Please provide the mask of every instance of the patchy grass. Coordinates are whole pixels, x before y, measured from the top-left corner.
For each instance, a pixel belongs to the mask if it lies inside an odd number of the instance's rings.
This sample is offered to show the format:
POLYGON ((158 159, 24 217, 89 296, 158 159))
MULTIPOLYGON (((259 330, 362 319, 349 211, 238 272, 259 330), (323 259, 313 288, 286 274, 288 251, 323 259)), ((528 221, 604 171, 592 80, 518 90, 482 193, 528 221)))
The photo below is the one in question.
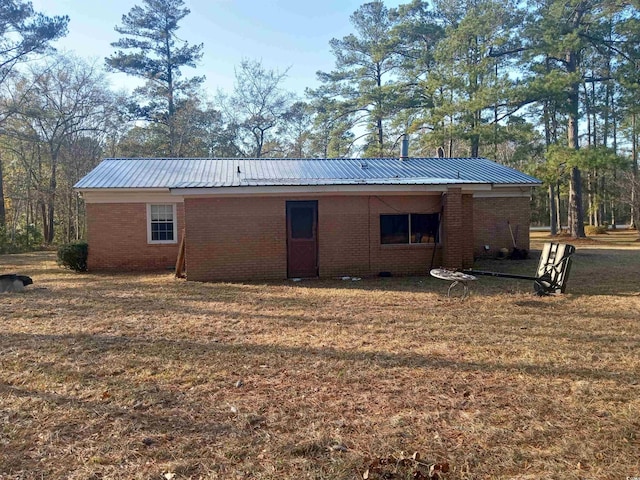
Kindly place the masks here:
MULTIPOLYGON (((447 283, 430 278, 379 278, 352 282, 334 280, 270 283, 201 284, 174 280, 170 274, 105 275, 72 273, 56 267, 53 252, 0 256, 0 273, 19 271, 32 276, 35 283, 22 294, 0 296, 0 478, 159 479, 172 472, 176 478, 359 479, 371 464, 419 451, 424 462, 449 463, 446 479, 626 478, 640 473, 640 247, 627 232, 614 232, 579 244, 566 296, 534 297, 531 282, 483 277, 472 285, 472 296, 464 302, 446 298, 447 283)), ((483 261, 478 268, 533 274, 538 260, 483 261)), ((544 236, 535 233, 532 247, 539 249, 544 236)), ((368 478, 383 478, 372 469, 368 478)), ((407 478, 407 472, 386 478, 407 478)))

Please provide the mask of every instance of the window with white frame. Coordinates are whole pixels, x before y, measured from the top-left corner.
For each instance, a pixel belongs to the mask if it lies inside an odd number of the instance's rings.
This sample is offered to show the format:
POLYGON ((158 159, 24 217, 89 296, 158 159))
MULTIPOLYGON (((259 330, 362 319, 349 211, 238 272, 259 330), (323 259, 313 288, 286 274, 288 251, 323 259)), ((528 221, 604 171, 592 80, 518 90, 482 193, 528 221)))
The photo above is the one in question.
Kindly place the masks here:
POLYGON ((415 244, 426 243, 437 244, 439 241, 439 214, 436 213, 432 214, 388 214, 380 215, 380 238, 381 244, 415 244))
POLYGON ((177 243, 176 204, 147 204, 148 230, 148 243, 177 243))

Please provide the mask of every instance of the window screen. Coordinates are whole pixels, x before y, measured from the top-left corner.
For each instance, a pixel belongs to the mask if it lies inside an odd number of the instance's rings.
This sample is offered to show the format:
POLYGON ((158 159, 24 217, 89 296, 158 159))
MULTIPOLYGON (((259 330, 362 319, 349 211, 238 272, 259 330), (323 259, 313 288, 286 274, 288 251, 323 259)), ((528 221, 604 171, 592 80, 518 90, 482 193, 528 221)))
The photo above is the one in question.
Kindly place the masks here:
POLYGON ((438 214, 411 214, 411 243, 438 243, 438 237, 439 227, 438 214))
POLYGON ((301 206, 299 207, 292 207, 290 210, 291 234, 291 238, 298 239, 313 239, 313 233, 314 215, 315 209, 311 207, 305 207, 301 206))
POLYGON ((403 215, 380 215, 380 222, 381 244, 404 244, 409 243, 409 216, 405 214, 403 215))
POLYGON ((388 215, 380 215, 381 244, 401 244, 438 243, 439 239, 439 215, 437 214, 410 214, 388 215))
POLYGON ((151 205, 150 208, 151 236, 151 241, 174 241, 174 214, 173 205, 151 205))

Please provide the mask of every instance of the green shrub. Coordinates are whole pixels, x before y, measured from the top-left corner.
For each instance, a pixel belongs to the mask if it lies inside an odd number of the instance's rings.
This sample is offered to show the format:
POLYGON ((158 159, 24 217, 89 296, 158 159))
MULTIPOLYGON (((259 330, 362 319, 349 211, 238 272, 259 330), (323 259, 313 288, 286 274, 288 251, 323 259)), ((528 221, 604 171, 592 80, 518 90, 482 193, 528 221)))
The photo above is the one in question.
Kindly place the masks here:
POLYGON ((590 225, 586 225, 585 228, 585 234, 588 235, 592 235, 607 234, 607 227, 606 225, 598 226, 590 225))
POLYGON ((0 226, 0 254, 10 253, 9 237, 7 233, 6 229, 4 226, 0 226))
POLYGON ((41 249, 43 242, 42 233, 32 224, 25 226, 19 226, 13 231, 6 227, 0 226, 0 254, 11 253, 21 253, 41 249))
POLYGON ((88 244, 82 240, 78 242, 74 242, 61 245, 58 249, 57 255, 58 259, 58 264, 64 267, 80 272, 87 271, 88 244))
POLYGON ((31 251, 35 249, 40 249, 44 242, 42 233, 34 224, 30 224, 25 227, 18 228, 15 237, 15 246, 20 251, 31 251))

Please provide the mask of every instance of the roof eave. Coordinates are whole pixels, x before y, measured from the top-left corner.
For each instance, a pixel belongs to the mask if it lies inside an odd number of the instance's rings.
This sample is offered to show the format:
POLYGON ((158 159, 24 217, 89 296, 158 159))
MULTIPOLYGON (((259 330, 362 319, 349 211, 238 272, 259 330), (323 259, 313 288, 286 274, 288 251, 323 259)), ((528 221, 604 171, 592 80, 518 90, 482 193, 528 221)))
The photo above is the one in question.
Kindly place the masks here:
POLYGON ((538 187, 540 186, 544 183, 540 181, 534 181, 536 182, 531 181, 533 182, 525 183, 494 183, 493 186, 497 188, 501 187, 516 188, 525 188, 538 187))
POLYGON ((374 184, 322 185, 281 185, 259 186, 239 186, 171 188, 171 194, 187 197, 192 196, 252 195, 317 194, 349 194, 382 193, 425 192, 442 193, 451 188, 461 188, 464 192, 489 191, 493 188, 489 183, 453 183, 451 184, 389 184, 378 185, 374 184))
POLYGON ((82 187, 73 187, 74 190, 80 193, 91 192, 99 192, 104 193, 111 192, 115 193, 118 192, 122 193, 139 192, 143 191, 151 193, 155 192, 160 193, 169 193, 171 188, 165 187, 92 187, 88 188, 82 187))

